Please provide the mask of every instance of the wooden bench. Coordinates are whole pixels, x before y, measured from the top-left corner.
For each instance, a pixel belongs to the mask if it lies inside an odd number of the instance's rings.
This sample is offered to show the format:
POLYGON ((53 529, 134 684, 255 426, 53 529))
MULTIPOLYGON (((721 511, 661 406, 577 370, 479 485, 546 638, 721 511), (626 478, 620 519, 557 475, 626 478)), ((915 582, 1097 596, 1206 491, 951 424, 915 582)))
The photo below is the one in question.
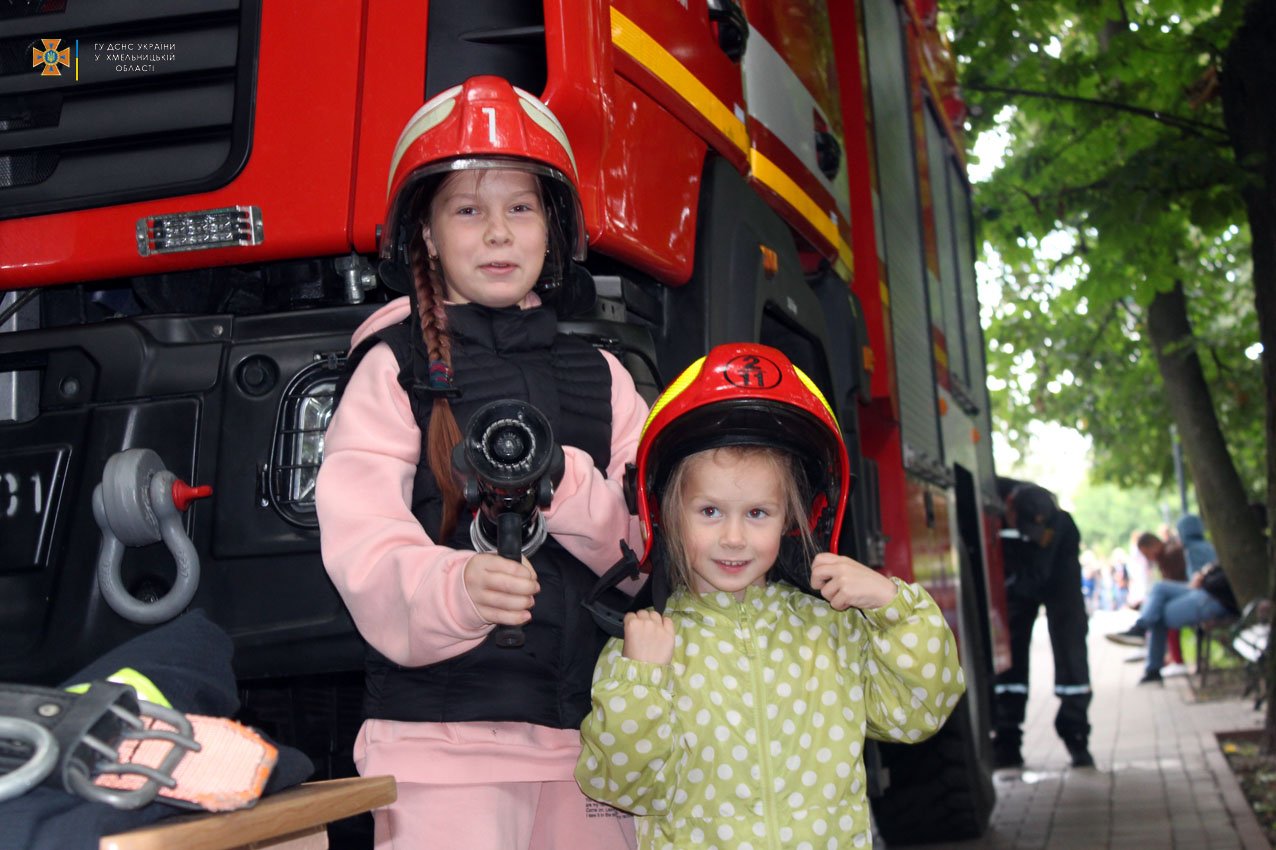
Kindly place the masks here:
POLYGON ((263 798, 252 808, 225 813, 181 815, 143 828, 100 838, 99 850, 234 850, 241 848, 269 848, 273 850, 324 850, 328 847, 327 824, 392 803, 397 795, 394 778, 387 776, 375 776, 306 783, 263 798))

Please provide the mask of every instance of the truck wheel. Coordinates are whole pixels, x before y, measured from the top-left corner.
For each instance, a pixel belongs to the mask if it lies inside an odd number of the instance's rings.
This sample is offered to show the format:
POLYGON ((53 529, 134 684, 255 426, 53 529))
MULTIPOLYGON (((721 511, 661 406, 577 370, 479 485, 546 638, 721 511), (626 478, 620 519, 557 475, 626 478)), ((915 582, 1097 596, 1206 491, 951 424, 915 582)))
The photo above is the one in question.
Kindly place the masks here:
POLYGON ((933 737, 917 745, 879 744, 883 763, 889 772, 889 785, 881 796, 873 800, 873 812, 879 832, 888 844, 916 844, 954 841, 977 838, 984 833, 995 803, 989 729, 989 676, 984 659, 987 637, 980 628, 975 585, 964 547, 960 547, 962 644, 967 690, 944 725, 933 737))

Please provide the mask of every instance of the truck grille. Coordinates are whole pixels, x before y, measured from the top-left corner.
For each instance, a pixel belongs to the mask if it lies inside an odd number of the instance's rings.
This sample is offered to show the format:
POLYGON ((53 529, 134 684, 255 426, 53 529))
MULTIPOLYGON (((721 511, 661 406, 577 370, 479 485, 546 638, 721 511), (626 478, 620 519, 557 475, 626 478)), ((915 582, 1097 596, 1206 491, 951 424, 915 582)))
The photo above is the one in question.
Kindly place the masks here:
POLYGON ((67 0, 57 3, 23 2, 0 18, 0 219, 45 214, 212 190, 228 183, 245 164, 250 146, 255 59, 260 26, 260 0, 184 0, 179 4, 159 4, 145 0, 67 0))

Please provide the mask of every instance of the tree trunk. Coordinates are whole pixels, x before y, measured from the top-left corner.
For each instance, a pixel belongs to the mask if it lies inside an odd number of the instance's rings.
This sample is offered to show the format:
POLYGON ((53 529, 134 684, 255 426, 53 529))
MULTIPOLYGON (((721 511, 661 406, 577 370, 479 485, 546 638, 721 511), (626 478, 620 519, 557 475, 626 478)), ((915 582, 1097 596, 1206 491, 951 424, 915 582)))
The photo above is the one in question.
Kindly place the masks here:
POLYGON ((1178 281, 1170 291, 1157 294, 1147 311, 1147 326, 1170 409, 1181 438, 1204 519, 1239 604, 1268 594, 1267 553, 1260 526, 1248 506, 1249 500, 1225 442, 1195 346, 1182 286, 1178 281))
MULTIPOLYGON (((1271 84, 1276 77, 1276 0, 1254 0, 1247 6, 1245 22, 1233 37, 1225 53, 1221 86, 1225 120, 1238 161, 1248 180, 1241 186, 1252 237, 1252 260, 1256 310, 1263 352, 1262 364, 1266 395, 1266 418, 1268 534, 1268 578, 1276 573, 1276 554, 1271 547, 1270 522, 1276 515, 1276 126, 1276 92, 1271 84)), ((1265 727, 1265 751, 1276 752, 1276 653, 1269 653, 1267 680, 1267 711, 1265 727)))

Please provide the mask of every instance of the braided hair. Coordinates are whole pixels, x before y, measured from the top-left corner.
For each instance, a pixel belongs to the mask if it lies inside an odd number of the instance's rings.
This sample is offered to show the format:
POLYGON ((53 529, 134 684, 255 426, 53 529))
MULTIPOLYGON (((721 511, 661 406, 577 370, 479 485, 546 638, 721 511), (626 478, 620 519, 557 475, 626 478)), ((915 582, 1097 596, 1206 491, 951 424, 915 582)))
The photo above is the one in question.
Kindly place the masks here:
MULTIPOLYGON (((410 240, 409 253, 421 332, 425 344, 432 380, 441 369, 445 378, 451 379, 451 342, 444 305, 446 291, 439 257, 429 253, 420 225, 428 221, 431 201, 441 184, 441 180, 419 193, 413 209, 412 221, 417 222, 410 240)), ((451 458, 453 449, 463 438, 448 399, 437 395, 433 400, 427 437, 427 462, 441 493, 443 507, 439 542, 446 542, 456 528, 463 501, 462 491, 452 473, 451 458)))
MULTIPOLYGON (((437 254, 431 255, 421 230, 429 223, 432 203, 446 181, 460 172, 446 176, 440 175, 421 187, 411 208, 412 233, 409 244, 409 255, 421 330, 427 353, 431 385, 450 386, 452 378, 451 341, 445 309, 446 287, 441 262, 437 254)), ((453 476, 451 463, 452 451, 462 440, 460 429, 447 397, 437 396, 433 399, 427 438, 427 463, 440 489, 443 507, 439 542, 448 540, 456 528, 464 501, 461 488, 453 476)), ((538 176, 536 182, 546 220, 547 255, 536 290, 549 295, 557 295, 569 257, 565 230, 543 179, 538 176)))

